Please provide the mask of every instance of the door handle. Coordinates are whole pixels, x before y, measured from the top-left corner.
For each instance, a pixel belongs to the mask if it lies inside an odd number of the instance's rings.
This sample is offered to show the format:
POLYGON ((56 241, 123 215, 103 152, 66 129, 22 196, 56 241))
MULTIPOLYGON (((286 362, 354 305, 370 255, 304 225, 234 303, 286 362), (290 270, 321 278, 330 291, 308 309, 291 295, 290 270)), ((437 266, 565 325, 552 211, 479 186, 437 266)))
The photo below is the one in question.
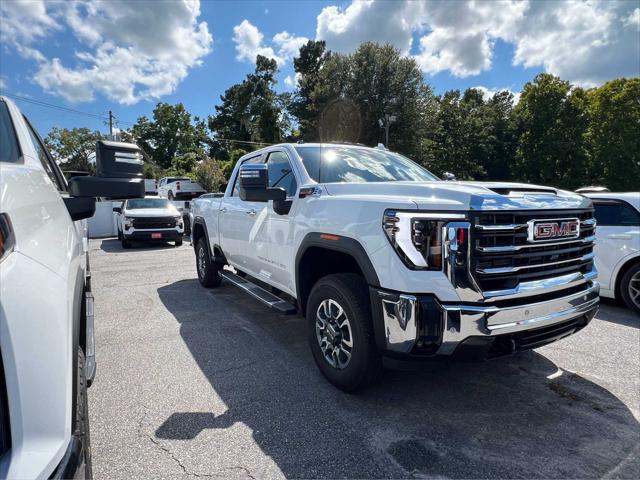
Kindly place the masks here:
POLYGON ((251 216, 255 216, 256 214, 256 210, 252 209, 245 212, 247 213, 247 214, 251 216))
POLYGON ((227 208, 226 207, 222 207, 220 210, 221 213, 225 213, 227 212, 227 208))
POLYGON ((611 234, 607 236, 607 238, 612 239, 630 239, 631 237, 631 235, 627 234, 611 234))

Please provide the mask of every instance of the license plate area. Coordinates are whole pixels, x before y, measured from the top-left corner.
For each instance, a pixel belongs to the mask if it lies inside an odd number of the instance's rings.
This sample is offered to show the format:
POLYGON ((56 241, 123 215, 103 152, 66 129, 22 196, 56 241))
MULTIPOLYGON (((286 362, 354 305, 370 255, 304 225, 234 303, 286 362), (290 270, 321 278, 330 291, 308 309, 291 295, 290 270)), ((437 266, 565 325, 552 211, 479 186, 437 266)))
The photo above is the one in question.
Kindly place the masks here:
POLYGON ((151 238, 154 239, 161 239, 162 237, 162 233, 151 233, 151 238))

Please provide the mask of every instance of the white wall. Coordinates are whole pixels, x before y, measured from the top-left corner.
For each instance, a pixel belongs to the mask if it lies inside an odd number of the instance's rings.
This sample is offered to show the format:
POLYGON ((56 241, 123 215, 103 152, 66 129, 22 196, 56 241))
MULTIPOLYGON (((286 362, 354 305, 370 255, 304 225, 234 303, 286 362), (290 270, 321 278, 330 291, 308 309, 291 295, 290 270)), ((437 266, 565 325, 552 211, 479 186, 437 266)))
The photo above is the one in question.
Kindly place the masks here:
POLYGON ((117 236, 116 217, 113 212, 113 207, 120 206, 122 202, 100 201, 96 203, 96 210, 94 216, 88 219, 88 232, 89 238, 99 238, 104 237, 117 236))

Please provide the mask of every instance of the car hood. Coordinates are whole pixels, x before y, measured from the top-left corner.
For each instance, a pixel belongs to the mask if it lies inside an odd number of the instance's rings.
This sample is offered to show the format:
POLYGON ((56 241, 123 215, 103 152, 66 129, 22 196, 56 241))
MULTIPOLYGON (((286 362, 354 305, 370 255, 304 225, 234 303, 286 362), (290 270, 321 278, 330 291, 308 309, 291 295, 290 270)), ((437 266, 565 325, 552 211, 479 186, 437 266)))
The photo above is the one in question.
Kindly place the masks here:
POLYGON ((176 216, 180 215, 180 212, 174 209, 164 208, 144 208, 142 209, 128 209, 123 212, 125 216, 138 217, 165 217, 176 216))
POLYGON ((329 195, 357 197, 362 200, 369 198, 379 201, 383 197, 389 197, 393 202, 404 201, 408 203, 408 208, 417 208, 423 210, 490 210, 557 209, 573 209, 588 208, 592 205, 589 199, 578 194, 549 187, 518 183, 500 182, 456 182, 435 181, 431 182, 381 182, 359 183, 341 183, 325 184, 324 188, 329 195))

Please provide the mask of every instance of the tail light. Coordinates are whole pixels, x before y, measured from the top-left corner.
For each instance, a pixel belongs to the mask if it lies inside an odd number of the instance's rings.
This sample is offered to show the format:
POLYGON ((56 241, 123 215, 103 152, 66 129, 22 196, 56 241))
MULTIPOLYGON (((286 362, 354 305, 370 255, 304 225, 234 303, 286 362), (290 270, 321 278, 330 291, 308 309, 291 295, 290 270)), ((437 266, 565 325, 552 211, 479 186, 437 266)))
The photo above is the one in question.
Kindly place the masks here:
POLYGON ((176 182, 176 189, 179 190, 180 190, 180 182, 178 182, 180 181, 176 182))
POLYGON ((0 261, 7 257, 13 250, 15 245, 15 238, 14 233, 10 219, 6 213, 2 213, 0 216, 0 261))

